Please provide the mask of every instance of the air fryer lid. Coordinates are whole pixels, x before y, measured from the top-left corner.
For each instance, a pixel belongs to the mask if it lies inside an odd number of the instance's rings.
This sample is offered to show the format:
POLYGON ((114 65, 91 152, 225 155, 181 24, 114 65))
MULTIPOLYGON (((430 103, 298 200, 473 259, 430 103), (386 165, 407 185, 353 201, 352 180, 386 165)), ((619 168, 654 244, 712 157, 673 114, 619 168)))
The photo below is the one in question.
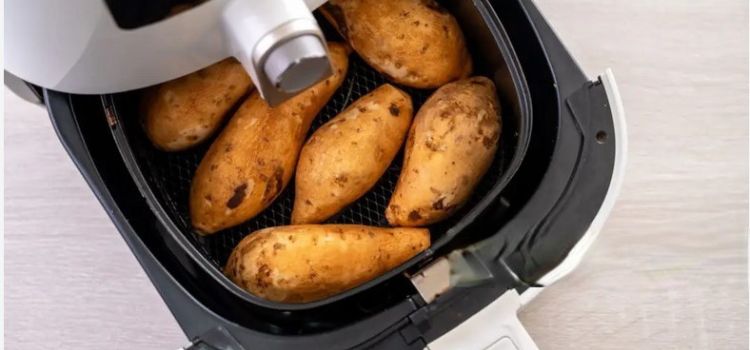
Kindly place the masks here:
MULTIPOLYGON (((500 24, 481 3, 450 1, 444 4, 457 18, 462 26, 475 62, 475 74, 490 77, 496 84, 501 103, 502 129, 499 148, 493 163, 467 204, 449 220, 429 227, 433 243, 431 248, 399 267, 361 286, 327 299, 306 304, 282 304, 267 301, 250 294, 236 286, 221 273, 221 269, 235 245, 249 233, 262 228, 289 224, 293 200, 293 182, 288 186, 270 207, 254 218, 243 224, 209 236, 201 236, 192 229, 189 216, 188 201, 190 184, 195 170, 211 141, 192 150, 178 153, 158 152, 150 143, 139 125, 138 92, 103 96, 104 107, 117 122, 117 127, 112 129, 116 142, 129 170, 152 209, 159 217, 167 232, 178 244, 179 248, 185 251, 220 284, 249 303, 277 310, 301 310, 315 308, 349 297, 382 284, 410 268, 423 265, 435 252, 461 235, 482 234, 478 232, 463 232, 467 226, 478 221, 482 213, 495 202, 521 163, 528 144, 530 125, 530 112, 528 92, 518 63, 500 24)), ((338 215, 326 222, 387 226, 384 211, 399 175, 402 155, 400 154, 372 190, 338 215)), ((385 77, 371 68, 355 54, 351 55, 348 75, 340 88, 314 121, 311 133, 354 101, 387 81, 385 77)), ((416 109, 420 107, 432 91, 401 87, 411 95, 416 109)), ((335 32, 319 19, 329 39, 340 40, 335 32)), ((502 221, 496 217, 485 228, 490 235, 502 221)))
POLYGON ((11 1, 7 5, 10 15, 5 23, 8 50, 5 54, 8 71, 26 81, 45 88, 79 94, 97 94, 129 91, 174 79, 229 57, 235 57, 247 71, 260 95, 273 106, 293 96, 303 87, 307 87, 331 74, 330 64, 324 45, 325 40, 311 12, 325 0, 279 0, 271 1, 215 0, 210 1, 164 0, 143 1, 108 0, 102 1, 70 0, 62 2, 53 0, 11 1))

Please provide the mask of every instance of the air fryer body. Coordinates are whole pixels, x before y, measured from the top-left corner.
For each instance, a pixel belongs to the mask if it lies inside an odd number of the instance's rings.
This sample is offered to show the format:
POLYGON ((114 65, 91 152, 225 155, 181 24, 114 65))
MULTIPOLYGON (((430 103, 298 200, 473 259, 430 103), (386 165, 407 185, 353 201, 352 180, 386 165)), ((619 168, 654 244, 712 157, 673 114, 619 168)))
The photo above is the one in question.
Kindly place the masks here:
POLYGON ((364 289, 356 295, 315 307, 282 311, 249 303, 222 285, 194 259, 182 241, 171 239, 160 218, 143 195, 143 187, 129 175, 131 170, 123 160, 111 130, 122 127, 100 96, 75 95, 44 89, 44 99, 60 139, 177 320, 195 349, 337 349, 360 348, 397 349, 447 349, 464 348, 535 348, 516 318, 517 309, 542 289, 573 269, 596 235, 612 205, 617 192, 625 160, 625 128, 616 86, 610 73, 592 81, 584 75, 530 0, 489 1, 473 0, 477 13, 501 23, 520 65, 518 76, 522 76, 528 91, 528 147, 504 190, 463 228, 463 234, 434 250, 413 268, 388 278, 380 289, 364 289), (391 288, 409 293, 383 297, 378 292, 391 288))
POLYGON ((242 63, 262 96, 272 105, 281 102, 300 90, 288 91, 279 87, 293 82, 308 87, 331 73, 323 37, 311 12, 325 0, 212 0, 208 1, 186 0, 30 0, 11 0, 5 6, 10 15, 4 25, 7 37, 5 56, 7 71, 23 80, 48 89, 78 94, 97 94, 127 91, 161 83, 204 68, 225 58, 234 56, 242 63), (289 78, 277 69, 270 69, 268 63, 287 68, 307 60, 306 68, 316 72, 289 78), (277 48, 292 46, 296 49, 293 54, 277 48))

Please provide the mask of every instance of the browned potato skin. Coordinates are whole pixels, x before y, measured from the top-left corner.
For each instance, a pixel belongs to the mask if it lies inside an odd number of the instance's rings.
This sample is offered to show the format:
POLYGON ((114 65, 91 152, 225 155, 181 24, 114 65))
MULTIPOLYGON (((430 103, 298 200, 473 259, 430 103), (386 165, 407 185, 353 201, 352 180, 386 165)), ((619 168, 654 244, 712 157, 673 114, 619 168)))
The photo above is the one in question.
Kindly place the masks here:
POLYGON ((224 271, 231 280, 249 292, 271 301, 289 303, 303 303, 323 299, 353 288, 398 266, 427 248, 431 244, 428 229, 410 228, 383 228, 354 225, 301 225, 268 228, 254 232, 243 239, 235 248, 230 256, 224 271))
POLYGON ((385 84, 354 102, 349 107, 316 131, 302 149, 297 167, 295 186, 296 191, 294 207, 292 214, 292 224, 306 224, 319 223, 324 221, 365 194, 385 172, 402 145, 411 123, 413 112, 412 102, 409 95, 389 84, 385 84))
POLYGON ((292 176, 300 149, 312 121, 342 83, 348 67, 348 49, 341 44, 329 43, 330 57, 335 73, 330 77, 277 106, 272 108, 256 92, 242 105, 212 145, 202 160, 194 176, 190 196, 190 212, 193 226, 202 234, 208 234, 237 225, 253 217, 270 205, 286 186, 292 176))
POLYGON ((424 226, 443 220, 451 215, 465 203, 491 164, 497 149, 501 126, 499 115, 499 105, 494 84, 489 79, 482 77, 473 77, 448 84, 437 90, 418 111, 408 136, 402 171, 386 212, 387 221, 393 226, 424 226))
POLYGON ((352 47, 367 63, 399 84, 419 88, 436 88, 449 82, 470 76, 472 69, 472 63, 463 34, 455 18, 433 0, 331 0, 328 5, 321 8, 324 14, 347 40, 352 47))
POLYGON ((252 88, 252 81, 240 63, 233 58, 229 58, 194 73, 162 84, 147 92, 144 102, 144 128, 148 137, 157 148, 166 151, 182 151, 203 141, 214 133, 220 125, 228 111, 252 88))

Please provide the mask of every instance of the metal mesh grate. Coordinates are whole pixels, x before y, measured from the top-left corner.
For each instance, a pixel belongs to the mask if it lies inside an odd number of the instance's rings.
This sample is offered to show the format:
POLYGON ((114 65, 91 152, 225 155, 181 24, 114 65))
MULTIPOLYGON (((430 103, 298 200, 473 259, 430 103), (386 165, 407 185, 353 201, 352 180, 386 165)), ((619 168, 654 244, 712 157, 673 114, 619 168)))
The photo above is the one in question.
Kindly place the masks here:
MULTIPOLYGON (((149 186, 168 215, 175 224, 218 269, 222 266, 237 243, 249 233, 262 228, 289 224, 293 204, 294 178, 273 204, 254 218, 238 226, 204 237, 194 232, 191 226, 189 214, 189 194, 192 177, 203 155, 211 143, 212 139, 192 150, 176 153, 167 153, 156 150, 150 143, 141 128, 137 109, 139 93, 132 93, 114 96, 118 117, 128 140, 129 145, 149 186)), ((399 176, 402 157, 401 151, 385 174, 369 192, 342 212, 326 222, 387 226, 384 214, 386 207, 399 176)), ((383 76, 371 68, 355 54, 351 54, 348 74, 343 84, 313 122, 310 133, 335 116, 353 101, 373 90, 387 81, 383 76)), ((492 166, 467 205, 452 218, 430 229, 434 240, 459 220, 490 188, 499 178, 505 165, 504 148, 501 144, 492 166)), ((412 96, 415 112, 430 95, 431 91, 400 87, 412 96)), ((502 143, 506 144, 509 138, 501 136, 502 143)))

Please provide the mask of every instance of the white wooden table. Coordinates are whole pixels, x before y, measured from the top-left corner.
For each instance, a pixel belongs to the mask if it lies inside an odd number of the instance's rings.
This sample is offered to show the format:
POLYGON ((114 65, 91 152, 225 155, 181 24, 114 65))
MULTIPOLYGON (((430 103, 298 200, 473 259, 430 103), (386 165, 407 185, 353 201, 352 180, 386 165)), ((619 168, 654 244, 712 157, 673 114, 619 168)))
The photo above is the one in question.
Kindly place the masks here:
MULTIPOLYGON (((614 68, 624 99, 630 131, 630 161, 622 195, 598 242, 579 269, 562 282, 549 288, 521 313, 522 320, 542 349, 746 349, 748 345, 747 235, 748 219, 748 4, 746 0, 539 0, 540 7, 583 67, 592 77, 608 67, 614 68)), ((186 342, 177 325, 55 137, 43 109, 25 104, 6 91, 6 119, 5 332, 7 349, 174 349, 186 342)))

